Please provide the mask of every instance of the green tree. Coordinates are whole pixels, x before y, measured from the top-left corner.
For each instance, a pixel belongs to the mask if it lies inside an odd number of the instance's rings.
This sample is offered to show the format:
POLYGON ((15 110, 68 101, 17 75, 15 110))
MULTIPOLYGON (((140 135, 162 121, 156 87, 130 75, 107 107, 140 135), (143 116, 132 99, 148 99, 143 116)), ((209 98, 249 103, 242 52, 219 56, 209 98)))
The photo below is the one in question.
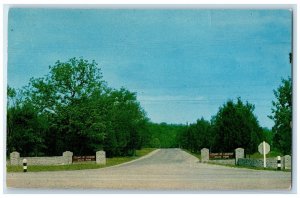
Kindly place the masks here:
POLYGON ((7 116, 6 114, 7 124, 6 126, 7 130, 7 137, 6 135, 7 141, 7 154, 8 154, 14 150, 13 148, 12 141, 13 129, 14 123, 12 117, 13 119, 13 115, 12 115, 14 111, 13 108, 14 105, 15 107, 15 104, 12 104, 16 96, 16 90, 8 86, 7 87, 7 116))
POLYGON ((204 118, 200 118, 202 119, 198 119, 196 123, 191 124, 184 130, 179 134, 179 137, 180 145, 184 148, 188 149, 193 152, 199 152, 203 148, 211 148, 213 138, 212 133, 212 128, 210 122, 205 120, 204 118))
POLYGON ((29 84, 24 91, 25 97, 24 101, 31 104, 38 114, 38 117, 42 117, 46 119, 47 127, 45 138, 46 155, 59 155, 66 150, 71 150, 76 155, 94 154, 96 150, 105 149, 107 152, 107 156, 126 155, 132 155, 148 141, 146 124, 148 120, 145 113, 136 99, 136 94, 129 91, 124 88, 117 90, 108 87, 106 83, 102 80, 102 74, 95 61, 89 62, 86 60, 73 58, 66 62, 57 61, 54 65, 49 67, 50 71, 49 74, 41 78, 32 78, 29 84))
POLYGON ((110 152, 116 155, 133 155, 136 149, 140 149, 148 141, 146 124, 147 124, 148 120, 146 117, 146 114, 142 109, 139 103, 136 98, 136 94, 131 92, 124 88, 119 89, 121 90, 113 90, 109 91, 108 95, 108 99, 110 102, 110 114, 109 112, 110 121, 112 124, 112 129, 106 138, 110 138, 105 141, 105 150, 110 152), (112 147, 112 142, 116 142, 116 147, 112 147))
POLYGON ((257 119, 253 113, 254 109, 254 105, 248 103, 244 104, 239 97, 236 104, 231 100, 230 100, 220 108, 216 116, 212 119, 212 123, 214 128, 214 142, 212 150, 223 152, 232 151, 237 148, 241 147, 245 149, 246 153, 251 153, 255 152, 260 141, 262 141, 263 137, 262 129, 259 125, 257 119))
POLYGON ((174 148, 179 146, 178 136, 180 132, 185 126, 178 124, 169 124, 162 122, 164 123, 154 123, 150 122, 148 125, 150 138, 151 138, 150 145, 149 144, 150 147, 159 148, 174 148))
POLYGON ((198 134, 197 141, 198 141, 197 146, 195 149, 196 151, 200 151, 203 148, 211 148, 212 142, 213 141, 212 137, 212 130, 210 122, 205 120, 204 118, 199 119, 201 120, 197 120, 196 126, 196 130, 198 134))
POLYGON ((27 88, 27 95, 35 106, 42 112, 46 112, 55 113, 62 107, 77 103, 79 100, 83 100, 91 96, 94 91, 103 91, 106 87, 104 81, 102 81, 102 74, 95 61, 89 62, 86 60, 73 58, 68 61, 64 63, 59 61, 57 61, 54 65, 49 67, 50 73, 42 78, 31 78, 29 85, 27 88))
POLYGON ((274 122, 275 123, 272 129, 273 133, 274 133, 273 142, 275 147, 285 154, 291 154, 292 144, 292 130, 291 126, 292 116, 292 84, 290 76, 288 79, 282 79, 282 83, 278 88, 277 90, 274 90, 274 94, 276 98, 276 101, 272 101, 273 108, 272 109, 272 115, 269 116, 274 122))
POLYGON ((9 108, 7 112, 7 154, 13 151, 17 151, 22 153, 22 155, 29 156, 34 156, 43 155, 45 150, 45 144, 44 140, 45 136, 45 131, 47 130, 46 123, 43 116, 39 116, 37 111, 34 108, 32 104, 28 103, 20 104, 9 108))
POLYGON ((45 150, 44 138, 47 125, 46 127, 47 122, 45 121, 44 117, 39 115, 37 110, 33 106, 31 103, 22 100, 22 91, 17 91, 13 88, 7 85, 7 134, 6 138, 7 142, 7 154, 13 151, 18 151, 30 156, 42 155, 45 150))
POLYGON ((7 86, 7 97, 8 95, 7 100, 7 105, 8 109, 11 105, 15 105, 16 104, 12 104, 15 99, 15 98, 17 94, 15 89, 9 86, 7 86))
POLYGON ((274 148, 273 145, 274 147, 273 142, 273 135, 274 137, 272 130, 269 129, 265 127, 263 129, 263 133, 264 141, 265 141, 270 144, 271 148, 274 148))
POLYGON ((95 61, 89 62, 86 60, 73 58, 66 62, 57 61, 54 65, 49 67, 50 71, 49 74, 41 78, 32 78, 24 93, 26 97, 25 100, 30 102, 39 113, 41 115, 45 116, 50 124, 48 130, 46 145, 49 149, 47 154, 54 155, 60 154, 66 150, 72 150, 75 154, 90 153, 94 150, 96 150, 95 146, 90 146, 95 144, 96 141, 100 146, 104 130, 101 127, 100 121, 96 120, 98 115, 94 114, 92 110, 94 107, 89 98, 97 91, 103 93, 106 88, 105 84, 102 80, 102 74, 95 61))

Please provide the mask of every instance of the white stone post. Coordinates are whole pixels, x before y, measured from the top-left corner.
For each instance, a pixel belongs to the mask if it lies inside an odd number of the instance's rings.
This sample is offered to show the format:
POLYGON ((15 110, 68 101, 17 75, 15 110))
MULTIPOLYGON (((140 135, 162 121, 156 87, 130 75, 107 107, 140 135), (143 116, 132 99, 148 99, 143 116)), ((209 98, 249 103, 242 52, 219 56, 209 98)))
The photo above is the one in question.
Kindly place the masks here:
POLYGON ((106 155, 105 151, 97 151, 96 154, 96 163, 99 164, 104 164, 105 166, 106 162, 106 155))
POLYGON ((20 157, 20 153, 19 153, 15 151, 11 153, 10 154, 10 161, 11 165, 19 165, 20 157))
POLYGON ((291 156, 289 155, 285 155, 282 160, 282 165, 283 163, 282 169, 291 169, 291 156))
POLYGON ((64 163, 67 164, 72 164, 72 161, 73 153, 69 151, 65 151, 63 154, 64 159, 64 163))
POLYGON ((243 158, 244 158, 244 149, 242 148, 239 148, 235 149, 235 162, 236 166, 238 162, 238 159, 243 158))
POLYGON ((204 162, 208 162, 209 160, 209 149, 205 148, 204 148, 202 149, 201 150, 201 162, 203 163, 204 162))

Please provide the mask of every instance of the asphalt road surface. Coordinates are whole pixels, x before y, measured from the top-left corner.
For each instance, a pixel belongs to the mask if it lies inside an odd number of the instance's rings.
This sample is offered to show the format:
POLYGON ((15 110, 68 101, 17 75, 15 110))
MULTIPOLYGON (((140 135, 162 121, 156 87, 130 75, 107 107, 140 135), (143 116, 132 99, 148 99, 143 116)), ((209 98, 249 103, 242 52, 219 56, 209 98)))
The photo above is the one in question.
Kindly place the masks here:
POLYGON ((30 188, 53 189, 86 189, 109 190, 167 190, 178 190, 183 191, 187 190, 204 191, 224 190, 255 191, 269 190, 273 191, 284 191, 288 192, 291 188, 291 172, 275 171, 266 171, 241 168, 236 168, 200 163, 197 158, 179 149, 159 149, 140 159, 124 164, 108 168, 72 171, 42 172, 12 173, 7 173, 6 178, 8 190, 19 188, 32 189, 30 188))

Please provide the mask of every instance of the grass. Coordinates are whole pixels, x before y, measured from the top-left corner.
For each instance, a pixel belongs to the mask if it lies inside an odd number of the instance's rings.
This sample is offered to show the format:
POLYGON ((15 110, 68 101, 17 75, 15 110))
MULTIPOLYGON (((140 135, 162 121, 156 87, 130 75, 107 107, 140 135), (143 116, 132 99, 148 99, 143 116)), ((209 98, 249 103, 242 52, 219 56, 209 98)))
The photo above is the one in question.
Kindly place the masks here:
POLYGON ((181 149, 184 151, 198 158, 199 160, 200 162, 201 160, 201 154, 199 153, 195 153, 190 151, 186 149, 181 149))
MULTIPOLYGON (((274 171, 278 171, 277 169, 271 168, 257 167, 243 166, 239 166, 228 164, 223 164, 215 163, 210 161, 205 163, 217 165, 230 167, 235 168, 243 168, 247 169, 260 170, 265 170, 274 171)), ((286 169, 284 170, 279 170, 282 171, 287 172, 291 172, 291 170, 290 169, 286 169)))
MULTIPOLYGON (((283 155, 279 152, 275 151, 270 151, 266 156, 266 158, 273 158, 278 156, 282 156, 283 155)), ((258 152, 255 153, 250 155, 245 156, 247 157, 246 158, 258 159, 262 159, 263 157, 263 155, 258 152)))
MULTIPOLYGON (((154 148, 144 148, 144 149, 136 151, 136 155, 135 156, 125 157, 121 157, 107 158, 106 160, 106 164, 104 165, 97 164, 94 162, 76 163, 68 165, 32 165, 31 167, 29 164, 27 168, 28 172, 52 171, 61 171, 76 170, 91 169, 95 169, 107 167, 116 165, 131 161, 139 158, 155 150, 154 148)), ((7 172, 22 172, 23 170, 23 166, 17 166, 7 165, 7 172)))
POLYGON ((136 150, 136 157, 141 157, 148 154, 153 151, 157 149, 155 148, 144 148, 140 150, 136 150))

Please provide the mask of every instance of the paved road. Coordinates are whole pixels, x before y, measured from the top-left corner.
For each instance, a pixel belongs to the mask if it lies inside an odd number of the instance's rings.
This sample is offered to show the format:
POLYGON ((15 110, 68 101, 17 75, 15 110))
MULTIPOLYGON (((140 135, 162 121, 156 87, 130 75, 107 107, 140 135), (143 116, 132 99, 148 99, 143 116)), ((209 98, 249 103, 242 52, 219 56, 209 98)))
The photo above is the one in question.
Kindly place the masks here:
POLYGON ((199 163, 195 157, 178 149, 160 149, 141 159, 125 164, 107 168, 100 169, 71 171, 45 172, 7 173, 7 187, 30 188, 36 188, 91 189, 98 189, 111 190, 122 189, 131 190, 135 189, 142 190, 276 190, 290 190, 291 182, 291 173, 279 171, 265 171, 237 168, 233 168, 216 165, 205 164, 199 163))

